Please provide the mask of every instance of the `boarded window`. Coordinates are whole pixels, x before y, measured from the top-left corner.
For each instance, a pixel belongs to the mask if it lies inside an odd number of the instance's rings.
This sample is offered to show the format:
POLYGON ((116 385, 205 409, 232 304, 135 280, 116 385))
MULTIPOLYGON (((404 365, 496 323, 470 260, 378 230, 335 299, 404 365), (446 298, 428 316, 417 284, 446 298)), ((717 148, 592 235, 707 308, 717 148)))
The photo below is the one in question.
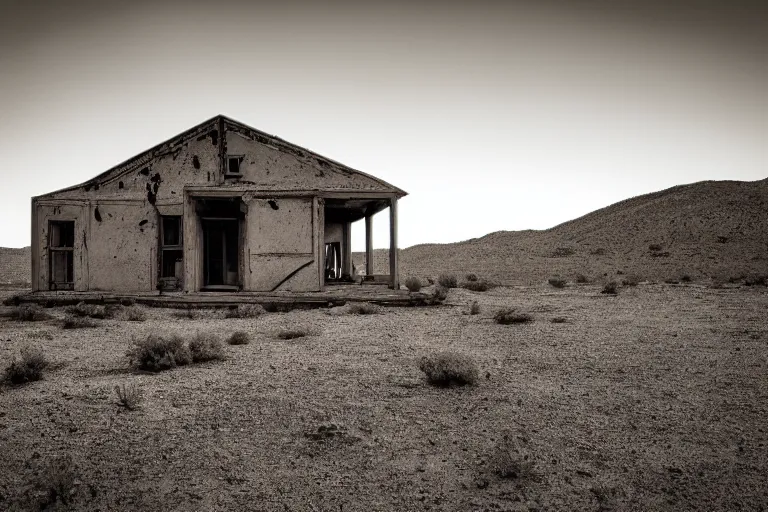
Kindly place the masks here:
POLYGON ((49 277, 49 288, 52 290, 70 290, 74 288, 73 256, 74 250, 74 231, 75 233, 74 221, 51 221, 49 225, 48 242, 50 268, 49 277))
POLYGON ((161 234, 160 241, 161 271, 160 275, 161 279, 166 278, 177 278, 172 282, 166 283, 166 287, 174 288, 179 286, 179 279, 183 274, 183 249, 182 218, 179 216, 161 216, 161 234))

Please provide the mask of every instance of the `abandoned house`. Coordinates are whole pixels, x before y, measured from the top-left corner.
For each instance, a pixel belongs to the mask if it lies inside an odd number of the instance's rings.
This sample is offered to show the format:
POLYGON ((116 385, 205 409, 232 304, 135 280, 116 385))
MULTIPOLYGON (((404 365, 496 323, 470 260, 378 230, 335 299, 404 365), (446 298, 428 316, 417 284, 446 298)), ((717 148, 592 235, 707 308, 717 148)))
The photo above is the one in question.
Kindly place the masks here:
POLYGON ((366 246, 365 282, 384 282, 399 290, 397 259, 397 201, 407 193, 381 180, 220 115, 142 153, 84 183, 32 199, 32 291, 57 290, 121 292, 182 291, 310 292, 323 290, 326 284, 348 282, 354 278, 351 248, 351 223, 365 218, 366 246), (390 232, 389 275, 373 275, 372 215, 389 207, 390 232))

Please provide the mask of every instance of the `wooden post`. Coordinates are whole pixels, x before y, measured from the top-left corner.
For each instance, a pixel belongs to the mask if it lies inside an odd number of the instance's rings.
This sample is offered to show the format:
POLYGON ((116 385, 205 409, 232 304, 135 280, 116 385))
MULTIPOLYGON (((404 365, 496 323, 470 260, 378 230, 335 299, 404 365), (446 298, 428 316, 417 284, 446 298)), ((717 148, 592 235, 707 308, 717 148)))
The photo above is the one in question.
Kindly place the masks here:
POLYGON ((367 276, 372 276, 374 272, 373 255, 373 234, 372 230, 373 226, 372 223, 373 219, 372 215, 366 215, 365 220, 366 251, 366 264, 365 271, 367 276))
POLYGON ((41 231, 38 225, 38 216, 36 200, 34 197, 31 202, 31 268, 30 266, 31 274, 30 278, 32 291, 40 291, 44 289, 40 285, 40 268, 41 252, 40 241, 41 231))
POLYGON ((397 291, 400 287, 398 267, 397 240, 397 198, 393 196, 390 200, 390 247, 389 251, 390 269, 390 287, 397 291))
POLYGON ((342 254, 340 255, 342 259, 342 277, 350 277, 355 278, 352 275, 352 266, 351 235, 351 222, 345 222, 342 227, 343 240, 342 247, 342 254))

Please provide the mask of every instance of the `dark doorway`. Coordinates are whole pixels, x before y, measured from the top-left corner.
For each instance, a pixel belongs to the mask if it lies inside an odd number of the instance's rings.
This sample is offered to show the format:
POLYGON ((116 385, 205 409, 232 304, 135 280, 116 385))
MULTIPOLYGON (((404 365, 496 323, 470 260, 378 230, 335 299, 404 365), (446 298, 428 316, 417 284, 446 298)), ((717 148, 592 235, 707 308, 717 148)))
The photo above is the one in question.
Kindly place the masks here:
POLYGON ((244 206, 239 198, 220 200, 198 200, 198 213, 201 219, 203 248, 203 290, 218 290, 237 291, 240 287, 241 220, 244 216, 244 206))
POLYGON ((342 261, 341 260, 341 245, 339 242, 325 243, 325 280, 330 281, 339 280, 341 276, 342 261))
POLYGON ((49 226, 48 240, 49 262, 49 289, 54 290, 73 290, 74 286, 73 255, 74 251, 75 225, 74 221, 50 221, 49 226))

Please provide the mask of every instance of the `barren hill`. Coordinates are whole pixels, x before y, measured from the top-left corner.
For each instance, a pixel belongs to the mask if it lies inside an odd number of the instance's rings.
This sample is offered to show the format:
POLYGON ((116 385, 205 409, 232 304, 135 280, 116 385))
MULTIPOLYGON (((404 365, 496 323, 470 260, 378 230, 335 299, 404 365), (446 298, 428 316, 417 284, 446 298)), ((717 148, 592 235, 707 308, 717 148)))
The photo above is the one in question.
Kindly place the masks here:
MULTIPOLYGON (((755 182, 709 181, 680 186, 628 199, 544 231, 495 232, 480 238, 452 244, 425 244, 400 250, 401 275, 434 276, 442 272, 462 274, 470 271, 508 285, 538 282, 557 275, 572 279, 579 273, 593 279, 615 278, 618 273, 635 274, 644 279, 659 280, 672 279, 687 275, 694 280, 723 280, 744 275, 768 274, 768 179, 755 182)), ((387 272, 387 250, 377 250, 375 265, 377 272, 387 272)), ((363 265, 365 255, 356 252, 356 264, 363 265)))
POLYGON ((30 281, 30 262, 31 256, 30 247, 18 248, 4 248, 0 247, 0 284, 28 284, 30 281))

